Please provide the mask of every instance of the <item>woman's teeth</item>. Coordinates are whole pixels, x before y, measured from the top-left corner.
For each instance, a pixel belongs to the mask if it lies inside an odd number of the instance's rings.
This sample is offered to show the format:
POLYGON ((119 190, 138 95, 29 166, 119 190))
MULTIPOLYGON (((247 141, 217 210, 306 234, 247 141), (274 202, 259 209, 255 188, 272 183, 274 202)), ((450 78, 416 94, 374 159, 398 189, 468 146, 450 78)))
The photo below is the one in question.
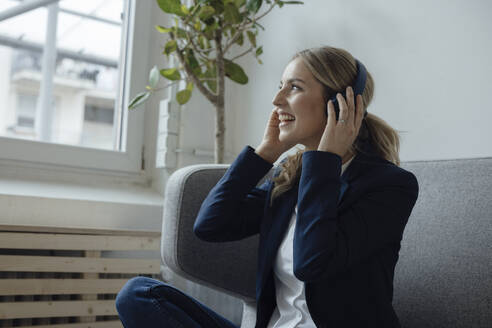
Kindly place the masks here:
POLYGON ((295 117, 291 115, 287 114, 280 114, 279 116, 280 124, 279 122, 279 127, 285 126, 286 125, 291 124, 291 122, 295 120, 295 117))
POLYGON ((295 117, 291 115, 286 114, 282 114, 280 115, 279 116, 279 120, 282 121, 288 121, 295 120, 295 117))

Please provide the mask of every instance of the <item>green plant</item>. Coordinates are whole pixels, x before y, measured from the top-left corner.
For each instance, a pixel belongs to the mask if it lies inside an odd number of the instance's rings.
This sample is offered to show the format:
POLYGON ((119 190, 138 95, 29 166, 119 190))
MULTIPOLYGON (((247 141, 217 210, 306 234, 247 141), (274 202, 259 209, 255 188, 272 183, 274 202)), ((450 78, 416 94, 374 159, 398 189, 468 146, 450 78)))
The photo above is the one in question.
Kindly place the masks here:
POLYGON ((157 31, 167 35, 168 39, 163 49, 163 53, 169 61, 170 55, 178 59, 175 66, 159 69, 156 65, 150 70, 149 81, 145 91, 136 95, 129 104, 129 109, 134 109, 146 101, 154 92, 168 87, 181 81, 186 81, 186 87, 175 94, 178 104, 185 104, 191 97, 194 86, 215 106, 215 150, 214 155, 215 163, 224 163, 224 147, 225 125, 224 121, 225 109, 224 99, 225 91, 225 77, 240 84, 248 83, 248 77, 241 66, 234 61, 251 52, 262 65, 259 57, 263 51, 262 46, 258 46, 256 38, 260 29, 265 28, 257 22, 269 13, 276 5, 280 8, 287 4, 303 4, 303 1, 257 0, 194 0, 192 5, 188 7, 179 0, 157 0, 159 7, 165 12, 172 15, 174 19, 174 25, 170 27, 155 26, 157 31), (233 45, 241 47, 246 46, 246 50, 232 58, 225 58, 233 45), (161 77, 170 82, 162 87, 157 87, 161 77), (264 3, 268 6, 263 12, 259 13, 264 3))

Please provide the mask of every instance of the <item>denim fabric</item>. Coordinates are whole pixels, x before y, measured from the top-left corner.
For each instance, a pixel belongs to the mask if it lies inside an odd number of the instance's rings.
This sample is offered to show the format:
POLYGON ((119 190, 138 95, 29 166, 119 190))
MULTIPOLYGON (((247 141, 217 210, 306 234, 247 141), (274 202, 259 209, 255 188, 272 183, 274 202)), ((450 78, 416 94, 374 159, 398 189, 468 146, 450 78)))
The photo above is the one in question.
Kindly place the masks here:
POLYGON ((118 294, 116 300, 116 307, 120 318, 125 328, 175 328, 239 328, 228 320, 194 299, 175 288, 161 281, 145 277, 136 277, 129 280, 123 287, 118 294))

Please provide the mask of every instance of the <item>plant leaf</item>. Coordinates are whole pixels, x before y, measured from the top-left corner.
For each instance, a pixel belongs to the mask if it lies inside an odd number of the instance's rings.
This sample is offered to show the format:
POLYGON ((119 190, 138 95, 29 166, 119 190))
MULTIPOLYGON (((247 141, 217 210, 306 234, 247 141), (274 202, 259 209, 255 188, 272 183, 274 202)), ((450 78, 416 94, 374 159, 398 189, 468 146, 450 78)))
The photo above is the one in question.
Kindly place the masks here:
POLYGON ((201 31, 201 24, 200 20, 197 20, 194 25, 194 29, 197 31, 201 31))
POLYGON ((159 80, 159 71, 156 65, 151 70, 149 74, 149 86, 153 89, 156 87, 159 80))
POLYGON ((161 69, 160 72, 161 75, 166 78, 173 81, 181 79, 181 76, 177 68, 170 68, 168 69, 161 69))
POLYGON ((181 105, 182 105, 188 102, 191 97, 192 92, 188 89, 184 89, 184 90, 179 91, 176 95, 177 102, 181 105))
POLYGON ((171 40, 166 43, 164 51, 165 54, 168 55, 177 49, 177 44, 176 40, 171 40))
POLYGON ((165 12, 171 14, 175 14, 179 15, 182 14, 181 7, 181 1, 179 0, 157 0, 157 2, 160 8, 165 12))
POLYGON ((133 98, 128 106, 129 111, 130 110, 134 109, 139 106, 143 103, 150 97, 151 93, 152 92, 142 92, 138 94, 133 98))
POLYGON ((158 32, 163 33, 167 33, 172 31, 173 30, 172 28, 168 28, 158 25, 156 25, 155 28, 158 32))
POLYGON ((256 13, 260 8, 262 4, 262 0, 248 0, 246 7, 249 12, 256 13))
POLYGON ((243 69, 237 64, 229 60, 225 59, 224 58, 225 64, 225 75, 231 79, 232 80, 240 84, 247 84, 248 82, 248 78, 243 69))
POLYGON ((238 9, 234 3, 230 2, 229 2, 225 4, 225 10, 224 17, 226 22, 229 22, 235 24, 241 22, 241 16, 238 9))
POLYGON ((176 34, 178 38, 182 38, 186 39, 187 37, 187 33, 185 29, 181 28, 177 28, 177 30, 176 34))
POLYGON ((205 45, 206 47, 204 39, 202 35, 199 35, 198 40, 199 47, 202 49, 205 49, 205 45))
POLYGON ((185 56, 185 60, 190 67, 193 73, 197 76, 201 74, 201 69, 198 61, 196 58, 192 49, 188 49, 185 56))
POLYGON ((218 27, 218 26, 217 22, 214 22, 214 23, 207 25, 203 31, 204 35, 210 40, 214 38, 214 32, 218 27))
POLYGON ((247 31, 247 35, 250 41, 254 48, 256 48, 256 36, 253 32, 249 31, 247 31))
POLYGON ((205 6, 201 8, 199 13, 199 17, 202 21, 206 21, 207 20, 213 16, 215 12, 215 9, 211 6, 205 6))
POLYGON ((190 15, 188 14, 190 13, 186 5, 184 4, 182 4, 181 7, 181 12, 186 15, 190 15))
POLYGON ((256 51, 256 56, 258 56, 262 54, 263 52, 262 46, 261 46, 257 48, 256 51))
POLYGON ((235 43, 236 43, 240 46, 242 46, 244 42, 244 35, 245 34, 241 33, 235 43))
POLYGON ((215 11, 217 14, 221 14, 224 10, 224 0, 207 0, 206 2, 210 4, 215 10, 215 11))

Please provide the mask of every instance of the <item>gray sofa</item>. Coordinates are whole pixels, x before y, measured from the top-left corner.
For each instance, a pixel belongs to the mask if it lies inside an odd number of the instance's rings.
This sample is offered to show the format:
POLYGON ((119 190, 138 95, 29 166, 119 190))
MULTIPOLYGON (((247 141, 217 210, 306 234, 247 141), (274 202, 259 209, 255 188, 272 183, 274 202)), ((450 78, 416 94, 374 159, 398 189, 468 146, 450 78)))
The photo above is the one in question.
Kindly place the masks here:
MULTIPOLYGON (((403 162, 402 167, 413 172, 417 177, 420 187, 419 196, 405 231, 394 280, 394 306, 404 328, 492 327, 492 158, 403 162)), ((193 233, 192 229, 198 209, 210 189, 224 173, 228 165, 191 165, 176 171, 169 179, 166 189, 161 252, 163 263, 179 276, 243 300, 242 328, 255 327, 255 277, 258 237, 254 236, 241 241, 225 243, 210 243, 199 240, 193 233)))

